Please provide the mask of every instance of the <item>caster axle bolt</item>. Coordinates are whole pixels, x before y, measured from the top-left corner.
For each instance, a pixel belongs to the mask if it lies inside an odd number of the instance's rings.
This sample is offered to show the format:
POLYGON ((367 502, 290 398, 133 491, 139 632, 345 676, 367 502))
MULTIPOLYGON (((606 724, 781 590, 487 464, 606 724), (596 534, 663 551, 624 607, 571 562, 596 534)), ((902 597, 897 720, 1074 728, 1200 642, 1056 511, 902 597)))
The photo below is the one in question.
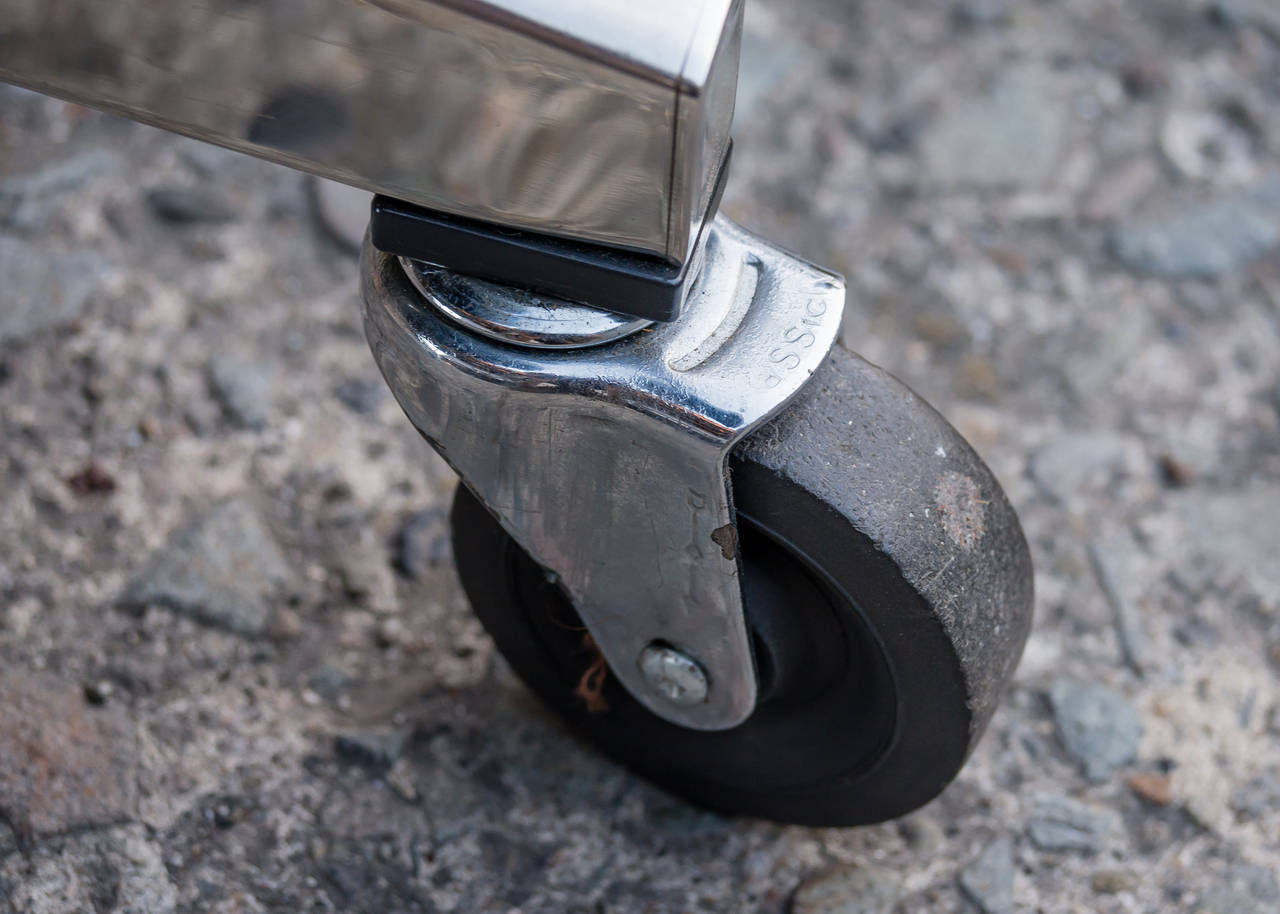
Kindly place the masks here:
POLYGON ((646 681, 651 687, 672 703, 684 706, 697 704, 706 700, 709 689, 707 677, 701 665, 689 655, 661 642, 653 642, 641 652, 638 663, 646 681))

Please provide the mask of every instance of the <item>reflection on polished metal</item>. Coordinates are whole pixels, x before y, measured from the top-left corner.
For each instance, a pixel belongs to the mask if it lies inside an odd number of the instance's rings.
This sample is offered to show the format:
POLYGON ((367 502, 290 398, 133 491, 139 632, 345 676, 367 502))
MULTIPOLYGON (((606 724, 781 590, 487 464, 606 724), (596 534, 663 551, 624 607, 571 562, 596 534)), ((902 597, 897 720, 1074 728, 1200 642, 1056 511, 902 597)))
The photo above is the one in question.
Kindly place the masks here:
POLYGON ((683 263, 707 211, 714 179, 727 147, 737 76, 742 0, 476 0, 209 0, 197 3, 130 0, 0 0, 0 79, 117 113, 433 209, 497 224, 638 251, 683 263))
POLYGON ((424 262, 401 258, 401 264, 415 287, 440 310, 465 327, 492 339, 533 348, 564 349, 598 345, 619 339, 650 326, 654 321, 632 318, 492 283, 446 270, 424 262))
MULTIPOLYGON (((396 259, 365 246, 363 272, 366 333, 380 369, 410 419, 537 562, 556 573, 619 681, 654 713, 683 726, 709 730, 729 728, 748 718, 755 704, 755 677, 742 605, 736 532, 728 482, 728 456, 735 443, 788 403, 826 356, 840 326, 844 282, 717 217, 704 241, 704 262, 682 318, 601 346, 566 350, 530 349, 493 341, 461 327, 424 299, 396 259), (709 684, 704 702, 677 705, 648 681, 637 658, 656 640, 695 657, 709 684)), ((432 276, 418 275, 429 295, 439 301, 432 276)))

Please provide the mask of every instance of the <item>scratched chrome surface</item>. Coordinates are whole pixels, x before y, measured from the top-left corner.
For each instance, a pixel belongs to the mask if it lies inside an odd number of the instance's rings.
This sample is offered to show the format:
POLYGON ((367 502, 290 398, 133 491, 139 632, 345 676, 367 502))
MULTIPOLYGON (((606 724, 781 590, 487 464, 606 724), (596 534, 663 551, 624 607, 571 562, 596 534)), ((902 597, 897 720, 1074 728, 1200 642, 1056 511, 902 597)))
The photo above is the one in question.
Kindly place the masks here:
MULTIPOLYGON (((742 600, 727 460, 733 445, 788 403, 826 356, 839 330, 844 302, 844 281, 767 243, 721 218, 714 222, 706 240, 705 260, 682 319, 604 346, 567 350, 529 349, 498 343, 461 328, 424 297, 397 260, 366 247, 363 280, 366 333, 380 369, 408 416, 534 558, 558 576, 615 674, 640 702, 667 719, 695 729, 725 729, 742 722, 754 709, 756 686, 742 600), (693 656, 705 671, 710 685, 705 702, 677 705, 648 684, 638 664, 643 650, 657 640, 693 656)), ((433 298, 449 294, 430 273, 415 276, 433 298)), ((492 295, 513 294, 493 285, 492 295)))

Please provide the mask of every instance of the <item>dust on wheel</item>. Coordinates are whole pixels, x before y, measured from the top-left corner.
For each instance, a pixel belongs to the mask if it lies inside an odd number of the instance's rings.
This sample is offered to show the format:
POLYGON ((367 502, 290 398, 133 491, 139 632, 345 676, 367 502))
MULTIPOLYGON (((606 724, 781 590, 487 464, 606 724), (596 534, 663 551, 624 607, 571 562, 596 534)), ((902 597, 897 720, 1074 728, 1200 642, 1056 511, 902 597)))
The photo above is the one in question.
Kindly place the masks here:
POLYGON ((986 467, 940 416, 891 377, 837 347, 795 403, 735 451, 731 477, 739 525, 745 609, 753 641, 761 697, 751 717, 733 729, 709 733, 678 727, 645 710, 608 674, 556 579, 537 565, 463 485, 455 497, 452 518, 458 572, 475 611, 512 667, 539 696, 608 755, 676 793, 723 812, 812 825, 861 825, 902 815, 935 797, 958 772, 985 725, 1001 687, 1016 663, 1030 624, 1030 561, 1012 510, 986 467))

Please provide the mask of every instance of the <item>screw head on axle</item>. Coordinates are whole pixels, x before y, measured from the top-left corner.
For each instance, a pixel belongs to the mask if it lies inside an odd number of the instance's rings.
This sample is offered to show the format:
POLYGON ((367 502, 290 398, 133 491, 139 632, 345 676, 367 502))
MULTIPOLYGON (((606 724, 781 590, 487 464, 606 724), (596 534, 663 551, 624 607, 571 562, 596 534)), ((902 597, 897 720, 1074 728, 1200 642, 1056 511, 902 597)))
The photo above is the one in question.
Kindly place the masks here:
POLYGON ((685 706, 697 704, 706 700, 709 689, 706 673, 695 659, 680 650, 660 642, 653 642, 642 651, 638 659, 640 669, 650 687, 674 704, 685 706))

